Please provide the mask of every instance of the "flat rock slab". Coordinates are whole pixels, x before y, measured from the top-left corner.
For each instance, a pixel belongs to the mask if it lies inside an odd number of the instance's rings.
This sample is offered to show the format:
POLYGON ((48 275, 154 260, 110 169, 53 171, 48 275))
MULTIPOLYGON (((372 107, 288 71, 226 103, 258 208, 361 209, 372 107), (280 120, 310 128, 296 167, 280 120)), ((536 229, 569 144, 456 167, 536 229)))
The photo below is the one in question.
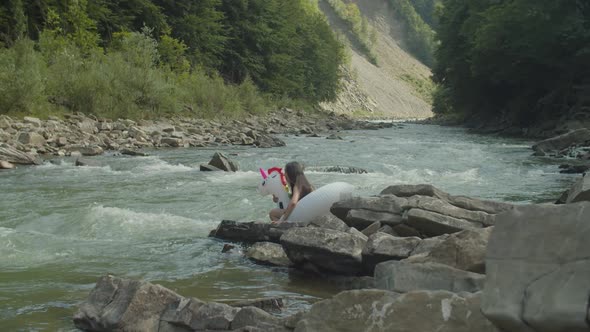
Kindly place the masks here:
POLYGON ((428 236, 437 236, 445 234, 450 234, 468 229, 476 229, 484 227, 481 224, 461 219, 454 218, 449 216, 434 212, 415 208, 408 210, 406 217, 407 219, 406 224, 411 227, 428 236))
POLYGON ((574 145, 580 144, 584 144, 590 141, 590 130, 586 128, 575 130, 564 134, 544 140, 537 143, 532 146, 532 149, 537 152, 538 151, 542 152, 559 151, 574 145))
POLYGON ((272 224, 269 222, 239 222, 228 220, 223 220, 216 229, 211 232, 210 236, 225 240, 240 242, 254 243, 255 242, 270 242, 279 243, 283 233, 289 229, 296 227, 302 227, 307 225, 307 223, 291 222, 285 222, 276 224, 272 224))
POLYGON ((380 290, 354 290, 340 293, 332 298, 314 304, 308 313, 303 315, 301 320, 296 325, 295 332, 342 332, 372 331, 429 332, 500 332, 479 312, 480 294, 461 296, 447 291, 417 291, 399 295, 392 292, 380 290))
POLYGON ((403 293, 418 290, 444 290, 452 292, 477 292, 483 289, 485 279, 485 275, 477 274, 456 269, 446 265, 434 263, 413 263, 397 261, 387 261, 377 265, 375 269, 375 276, 377 288, 403 293))
POLYGON ((268 242, 257 242, 250 247, 246 252, 246 257, 260 264, 268 265, 281 266, 287 267, 292 265, 283 248, 280 244, 268 242))
POLYGON ((567 193, 566 203, 572 203, 584 201, 590 201, 590 176, 584 175, 576 181, 572 187, 571 187, 567 193))
POLYGON ((588 254, 590 247, 590 202, 581 202, 564 205, 554 205, 546 204, 522 206, 511 211, 497 216, 497 222, 488 244, 486 258, 486 266, 487 280, 482 301, 482 311, 495 325, 506 331, 538 332, 553 331, 590 331, 587 318, 590 289, 590 263, 588 254))

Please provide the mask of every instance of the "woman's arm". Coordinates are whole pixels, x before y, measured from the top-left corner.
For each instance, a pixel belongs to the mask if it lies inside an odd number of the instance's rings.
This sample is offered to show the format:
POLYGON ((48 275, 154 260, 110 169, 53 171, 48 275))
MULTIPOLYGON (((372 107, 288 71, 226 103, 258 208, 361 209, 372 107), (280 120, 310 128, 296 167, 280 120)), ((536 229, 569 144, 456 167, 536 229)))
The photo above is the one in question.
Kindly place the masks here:
POLYGON ((300 195, 300 191, 299 187, 296 182, 295 188, 294 186, 293 191, 291 198, 291 199, 280 220, 283 221, 287 219, 296 206, 298 201, 299 201, 300 195))

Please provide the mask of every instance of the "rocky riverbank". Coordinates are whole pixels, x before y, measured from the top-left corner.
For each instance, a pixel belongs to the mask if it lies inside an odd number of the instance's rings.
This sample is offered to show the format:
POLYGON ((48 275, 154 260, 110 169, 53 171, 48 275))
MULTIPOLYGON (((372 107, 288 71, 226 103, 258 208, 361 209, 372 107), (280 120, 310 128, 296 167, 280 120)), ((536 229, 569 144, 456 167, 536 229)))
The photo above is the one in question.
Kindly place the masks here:
POLYGON ((587 281, 590 276, 585 254, 589 249, 586 239, 590 234, 590 209, 588 179, 583 176, 570 192, 571 197, 565 205, 544 204, 520 206, 448 194, 428 185, 392 185, 374 197, 357 197, 336 203, 331 209, 332 214, 307 223, 285 223, 274 225, 264 222, 238 223, 224 220, 210 235, 218 238, 247 244, 246 256, 260 264, 285 266, 312 276, 321 275, 328 283, 346 281, 351 289, 314 304, 308 310, 286 317, 272 314, 278 307, 262 305, 277 300, 255 301, 238 307, 219 303, 206 303, 194 298, 186 298, 158 285, 108 276, 101 279, 73 319, 78 328, 94 331, 120 330, 125 331, 452 331, 498 331, 510 332, 589 331, 589 287, 587 281))
POLYGON ((233 120, 223 121, 183 118, 135 121, 127 119, 114 120, 97 118, 79 113, 65 115, 64 119, 52 117, 46 120, 30 117, 19 119, 12 118, 5 115, 0 115, 0 168, 12 168, 16 164, 32 164, 39 163, 39 157, 50 156, 90 156, 99 155, 108 150, 129 154, 135 154, 143 148, 184 147, 205 147, 225 145, 241 145, 266 148, 286 145, 273 134, 308 135, 321 138, 324 134, 330 135, 338 131, 356 129, 377 129, 394 126, 390 123, 373 123, 355 120, 346 116, 332 113, 308 113, 284 108, 264 116, 251 116, 242 120, 233 120))

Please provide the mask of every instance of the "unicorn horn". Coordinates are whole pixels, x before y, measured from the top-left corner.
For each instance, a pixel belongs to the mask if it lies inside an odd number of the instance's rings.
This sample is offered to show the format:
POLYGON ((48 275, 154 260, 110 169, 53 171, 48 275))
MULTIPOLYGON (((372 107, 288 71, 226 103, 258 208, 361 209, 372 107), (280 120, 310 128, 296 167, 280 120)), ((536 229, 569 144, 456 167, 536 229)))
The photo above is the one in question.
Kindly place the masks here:
POLYGON ((263 179, 267 179, 268 175, 264 169, 260 168, 259 169, 259 170, 263 179))

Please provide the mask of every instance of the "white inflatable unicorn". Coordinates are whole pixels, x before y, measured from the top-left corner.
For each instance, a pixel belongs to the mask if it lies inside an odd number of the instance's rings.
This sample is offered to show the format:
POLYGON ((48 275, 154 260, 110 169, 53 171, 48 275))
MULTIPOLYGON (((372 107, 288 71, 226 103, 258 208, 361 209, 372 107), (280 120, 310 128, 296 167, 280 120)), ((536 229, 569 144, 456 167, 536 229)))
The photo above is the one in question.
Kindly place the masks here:
MULTIPOLYGON (((334 203, 344 199, 351 198, 354 188, 352 185, 344 182, 335 182, 321 187, 315 190, 300 200, 289 216, 286 221, 300 221, 305 222, 310 221, 320 216, 330 214, 330 208, 334 203)), ((273 167, 266 171, 261 168, 260 171, 263 180, 258 186, 258 192, 264 195, 268 195, 273 194, 279 198, 278 202, 279 208, 284 209, 288 206, 290 199, 286 180, 281 168, 277 167, 273 167)))

